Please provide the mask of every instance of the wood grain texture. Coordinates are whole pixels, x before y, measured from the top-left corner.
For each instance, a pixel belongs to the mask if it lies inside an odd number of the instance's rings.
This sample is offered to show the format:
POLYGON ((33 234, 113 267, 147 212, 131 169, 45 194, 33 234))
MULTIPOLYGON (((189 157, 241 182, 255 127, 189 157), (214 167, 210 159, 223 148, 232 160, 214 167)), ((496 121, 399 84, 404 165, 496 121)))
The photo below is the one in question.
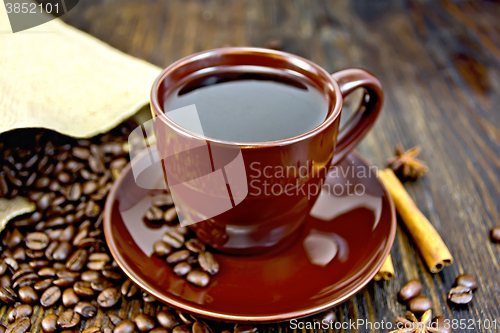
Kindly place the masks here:
MULTIPOLYGON (((265 46, 268 39, 276 38, 282 41, 283 50, 308 58, 331 72, 350 67, 361 67, 370 71, 380 79, 386 91, 386 102, 381 116, 374 129, 358 148, 372 162, 381 168, 399 141, 407 148, 420 144, 424 151, 418 156, 430 166, 430 173, 418 181, 406 184, 406 188, 419 207, 439 232, 455 258, 455 263, 438 274, 430 274, 419 256, 414 244, 403 228, 399 229, 392 253, 396 276, 392 281, 372 282, 362 291, 335 309, 339 322, 361 319, 373 322, 393 321, 396 316, 404 314, 406 307, 396 301, 397 292, 409 279, 419 278, 424 285, 423 294, 433 300, 435 313, 451 319, 474 320, 475 329, 455 329, 454 332, 490 332, 486 328, 478 326, 478 321, 493 320, 500 326, 500 246, 489 241, 489 228, 500 224, 500 70, 500 4, 494 1, 356 0, 289 1, 285 0, 230 1, 226 0, 85 0, 64 17, 67 22, 99 38, 120 50, 163 67, 191 53, 221 46, 265 46), (471 304, 464 308, 453 308, 446 302, 446 294, 457 275, 468 272, 476 276, 480 286, 471 304)), ((290 332, 288 323, 260 326, 260 332, 290 332)), ((140 309, 133 302, 122 305, 122 313, 138 314, 140 309)), ((338 330, 344 332, 387 332, 363 327, 338 330)), ((36 309, 34 319, 35 333, 39 326, 41 310, 36 309)), ((5 321, 5 306, 0 314, 5 321)), ((97 324, 105 324, 97 317, 97 324)), ((89 327, 90 322, 80 328, 89 327)))

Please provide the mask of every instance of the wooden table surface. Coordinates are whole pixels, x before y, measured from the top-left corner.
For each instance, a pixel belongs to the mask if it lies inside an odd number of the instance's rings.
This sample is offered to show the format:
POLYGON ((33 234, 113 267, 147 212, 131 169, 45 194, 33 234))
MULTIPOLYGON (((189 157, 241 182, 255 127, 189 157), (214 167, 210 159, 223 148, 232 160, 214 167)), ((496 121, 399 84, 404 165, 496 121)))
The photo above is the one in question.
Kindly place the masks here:
MULTIPOLYGON (((433 300, 435 313, 451 319, 466 319, 468 327, 474 320, 475 328, 457 329, 453 332, 490 332, 483 327, 479 328, 478 321, 495 320, 500 327, 500 246, 489 241, 489 230, 500 222, 500 4, 492 1, 373 0, 291 1, 282 0, 236 1, 200 0, 86 0, 64 17, 65 21, 125 52, 163 67, 191 53, 223 46, 266 46, 269 39, 278 39, 282 44, 282 50, 310 59, 331 72, 350 67, 365 68, 377 76, 385 87, 386 97, 383 112, 374 129, 358 148, 375 165, 383 167, 386 159, 393 154, 395 143, 400 142, 407 148, 420 144, 423 150, 420 156, 430 167, 429 174, 415 182, 405 184, 408 191, 442 236, 454 257, 455 263, 438 274, 429 273, 404 229, 400 227, 391 253, 397 275, 391 282, 373 282, 336 309, 338 320, 345 323, 350 320, 391 321, 398 315, 404 315, 406 307, 396 301, 397 290, 408 280, 418 278, 425 284, 423 294, 433 300), (463 273, 471 273, 477 277, 480 286, 469 306, 461 309, 450 307, 445 296, 457 276, 463 273)), ((264 331, 287 330, 288 323, 260 327, 264 331)), ((356 332, 384 331, 360 327, 356 332)))

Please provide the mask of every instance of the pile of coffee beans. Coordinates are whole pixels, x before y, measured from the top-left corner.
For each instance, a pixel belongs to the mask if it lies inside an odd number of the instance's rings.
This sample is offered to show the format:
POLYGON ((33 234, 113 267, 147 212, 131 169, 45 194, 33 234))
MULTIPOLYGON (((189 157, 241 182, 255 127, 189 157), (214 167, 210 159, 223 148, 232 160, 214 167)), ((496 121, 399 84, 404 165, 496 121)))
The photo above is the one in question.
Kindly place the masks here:
POLYGON ((208 251, 202 242, 198 240, 194 234, 189 229, 178 224, 177 214, 170 194, 164 194, 153 197, 152 205, 146 212, 144 218, 148 223, 165 224, 169 225, 169 230, 163 235, 161 239, 153 244, 154 254, 160 258, 164 258, 169 265, 173 267, 173 271, 178 277, 183 277, 192 284, 199 287, 205 287, 209 284, 211 275, 216 275, 219 271, 219 264, 212 253, 208 251))
POLYGON ((410 281, 401 288, 398 294, 399 300, 404 303, 407 303, 409 310, 413 313, 417 314, 421 314, 430 309, 432 309, 433 304, 431 300, 427 297, 419 295, 423 291, 423 286, 420 281, 415 279, 410 281))
MULTIPOLYGON (((109 332, 142 332, 209 333, 213 331, 207 324, 191 316, 162 305, 126 277, 112 258, 105 242, 102 227, 102 212, 108 191, 128 161, 126 141, 129 133, 137 126, 132 122, 127 122, 108 133, 89 140, 77 140, 46 130, 33 129, 12 131, 1 135, 0 153, 4 155, 0 172, 0 197, 11 198, 21 195, 36 203, 37 211, 19 217, 9 222, 1 237, 0 276, 0 301, 8 306, 6 327, 0 324, 0 332, 19 333, 39 330, 31 326, 33 313, 42 314, 41 327, 45 333, 82 331, 86 333, 109 332), (83 330, 85 322, 99 315, 98 325, 83 330)), ((202 286, 208 284, 208 273, 215 274, 218 270, 218 264, 210 253, 188 233, 186 228, 172 226, 162 245, 164 254, 179 275, 186 275, 191 283, 202 286)), ((162 208, 163 220, 173 222, 176 218, 171 199, 167 194, 155 200, 155 207, 162 208), (160 203, 161 198, 168 201, 160 203)), ((256 327, 221 324, 239 333, 256 332, 256 327)), ((148 214, 154 219, 157 212, 153 211, 148 214)))

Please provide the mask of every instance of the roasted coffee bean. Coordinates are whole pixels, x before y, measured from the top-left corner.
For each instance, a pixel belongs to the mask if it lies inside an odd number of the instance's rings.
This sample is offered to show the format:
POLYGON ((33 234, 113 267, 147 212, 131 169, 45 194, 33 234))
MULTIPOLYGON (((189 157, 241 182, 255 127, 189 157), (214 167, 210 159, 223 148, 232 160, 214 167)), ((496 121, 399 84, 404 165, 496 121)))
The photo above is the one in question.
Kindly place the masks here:
POLYGON ((58 246, 57 246, 52 254, 53 259, 58 261, 62 261, 66 260, 71 250, 71 246, 69 242, 65 241, 61 242, 60 242, 58 246))
POLYGON ((109 269, 103 269, 102 272, 101 272, 104 277, 111 280, 120 280, 123 278, 122 274, 119 273, 109 269))
POLYGON ((54 192, 58 192, 61 188, 61 187, 60 183, 54 180, 52 181, 51 181, 48 187, 50 191, 54 192))
POLYGON ((500 242, 500 226, 499 226, 492 228, 490 232, 490 236, 492 241, 495 242, 500 242))
POLYGON ((61 172, 57 175, 57 179, 62 183, 69 183, 71 180, 71 176, 67 173, 65 172, 61 172))
POLYGON ((7 267, 7 265, 3 260, 0 264, 0 275, 2 275, 6 273, 8 265, 7 267))
POLYGON ((5 332, 6 333, 23 333, 27 331, 31 326, 31 322, 30 318, 26 317, 18 318, 15 322, 8 326, 5 332))
POLYGON ((88 195, 89 195, 95 192, 98 188, 98 186, 96 182, 89 180, 83 184, 82 190, 83 194, 88 195))
POLYGON ((142 332, 147 332, 151 330, 155 327, 155 323, 153 319, 147 315, 145 314, 140 314, 134 318, 134 321, 136 325, 138 330, 142 332))
POLYGON ((257 327, 249 325, 236 325, 234 329, 233 333, 253 333, 257 332, 257 327))
POLYGON ((26 259, 26 255, 25 250, 23 247, 17 247, 13 252, 13 258, 17 261, 23 261, 26 259))
POLYGON ((53 267, 57 272, 56 271, 56 275, 57 277, 57 273, 62 270, 66 270, 66 265, 62 263, 58 262, 54 262, 52 265, 52 269, 53 267))
POLYGON ((168 329, 172 329, 177 325, 179 324, 175 316, 171 313, 167 311, 162 310, 162 311, 157 312, 156 317, 159 324, 163 327, 168 329))
POLYGON ((179 317, 184 324, 189 325, 193 324, 196 320, 196 318, 191 315, 187 313, 182 312, 178 310, 176 312, 179 317))
POLYGON ((89 318, 94 316, 97 312, 97 308, 92 304, 88 302, 84 301, 85 302, 79 302, 75 307, 75 312, 86 318, 89 318))
POLYGON ((166 194, 164 195, 158 195, 153 197, 152 201, 152 205, 155 206, 160 207, 164 207, 169 206, 174 204, 173 199, 171 195, 170 194, 166 194))
POLYGON ((57 277, 62 278, 70 278, 76 280, 80 275, 80 273, 79 272, 75 272, 66 270, 61 270, 56 273, 56 275, 57 277))
POLYGON ((458 286, 462 286, 467 287, 473 291, 477 289, 478 285, 477 281, 474 276, 467 274, 462 274, 456 278, 455 283, 458 286))
POLYGON ((182 226, 179 224, 175 226, 175 230, 179 233, 183 235, 187 235, 189 232, 189 230, 186 226, 182 226))
POLYGON ((101 331, 99 327, 91 327, 86 329, 81 333, 100 333, 101 331))
POLYGON ((42 330, 46 333, 52 333, 56 331, 57 327, 57 321, 58 317, 56 314, 50 313, 52 314, 47 314, 42 320, 41 324, 42 330))
POLYGON ((95 270, 102 270, 105 266, 111 259, 109 255, 106 253, 102 253, 96 252, 98 253, 93 253, 89 255, 87 266, 88 269, 95 270))
POLYGON ((98 217, 101 212, 101 207, 92 200, 90 200, 87 204, 85 208, 85 216, 90 217, 88 218, 98 217))
POLYGON ((166 329, 162 327, 158 327, 153 329, 149 332, 152 333, 170 333, 169 330, 166 329))
POLYGON ((172 208, 167 209, 164 214, 163 217, 166 222, 169 223, 173 221, 177 218, 177 212, 175 207, 170 207, 172 208))
POLYGON ((98 271, 94 271, 90 270, 89 271, 85 271, 81 273, 81 279, 82 281, 93 282, 98 282, 100 279, 100 274, 98 271))
POLYGON ((88 238, 85 238, 78 243, 77 246, 81 248, 88 248, 92 249, 93 248, 99 248, 100 246, 103 242, 102 240, 91 237, 86 237, 88 238))
MULTIPOLYGON (((4 263, 14 271, 17 271, 19 268, 19 266, 17 262, 14 258, 10 257, 6 257, 4 260, 4 263)), ((5 252, 4 253, 5 255, 5 252)))
POLYGON ((103 291, 108 288, 112 287, 113 285, 112 283, 106 280, 100 280, 96 282, 91 282, 91 286, 94 291, 99 291, 99 292, 103 291))
POLYGON ((192 328, 192 333, 213 333, 212 329, 205 323, 200 321, 195 321, 192 328))
POLYGON ((50 207, 54 198, 54 194, 52 193, 45 193, 47 194, 43 194, 37 202, 36 204, 39 210, 45 210, 50 207))
POLYGON ((21 301, 27 304, 32 304, 38 301, 39 297, 35 290, 30 286, 24 286, 20 288, 19 287, 18 294, 21 301))
POLYGON ((11 287, 11 279, 8 275, 4 275, 0 277, 0 287, 6 286, 4 287, 11 287))
POLYGON ((11 249, 17 246, 22 242, 23 236, 20 231, 16 228, 14 228, 8 237, 7 242, 6 240, 5 245, 10 249, 11 249))
POLYGON ((82 194, 82 188, 80 183, 74 183, 68 186, 66 190, 66 198, 70 201, 76 201, 80 199, 82 194))
POLYGON ((69 277, 65 277, 59 278, 54 280, 53 283, 55 286, 64 287, 70 286, 70 285, 74 283, 76 279, 68 276, 69 277))
POLYGON ((48 267, 44 267, 38 271, 38 275, 41 277, 52 277, 56 276, 56 271, 54 268, 48 267))
POLYGON ((30 286, 37 282, 39 280, 39 276, 36 274, 35 273, 31 273, 31 274, 24 275, 17 279, 13 284, 13 288, 20 288, 26 286, 30 286))
POLYGON ((130 298, 134 296, 138 291, 138 287, 132 281, 127 279, 122 285, 121 287, 121 291, 122 295, 128 298, 130 298))
POLYGON ((406 302, 418 296, 421 292, 423 288, 423 287, 422 283, 418 280, 411 280, 401 288, 398 294, 399 299, 404 302, 406 302))
POLYGON ((117 315, 116 315, 112 313, 108 313, 108 317, 113 325, 115 325, 115 326, 119 324, 122 320, 122 318, 117 315))
POLYGON ((80 147, 73 147, 72 152, 73 156, 79 159, 83 160, 87 160, 90 156, 90 151, 87 149, 80 147))
POLYGON ((49 239, 53 241, 58 240, 58 239, 62 232, 62 229, 56 229, 54 230, 50 229, 46 229, 45 232, 49 238, 49 239))
POLYGON ((196 270, 189 272, 186 278, 188 282, 189 282, 196 286, 201 287, 205 287, 209 284, 210 280, 210 279, 209 275, 204 272, 196 270))
MULTIPOLYGON (((53 206, 61 206, 66 200, 65 198, 61 196, 62 197, 58 197, 53 200, 52 205, 53 206)), ((53 210, 56 207, 52 207, 53 210)), ((62 209, 61 212, 62 214, 62 209)))
POLYGON ((435 333, 452 333, 452 331, 450 321, 445 318, 441 316, 438 316, 433 319, 432 327, 437 329, 437 332, 435 333))
POLYGON ((176 231, 170 231, 168 232, 162 236, 162 241, 175 248, 181 248, 183 245, 185 240, 183 235, 179 233, 176 231))
POLYGON ((143 292, 142 297, 143 301, 146 303, 152 303, 156 301, 156 298, 150 294, 146 292, 143 292))
POLYGON ((63 329, 67 329, 75 327, 80 321, 80 315, 77 313, 72 309, 69 309, 60 314, 57 320, 57 325, 63 329))
POLYGON ((49 261, 45 260, 37 259, 38 260, 33 260, 29 262, 29 266, 35 269, 37 269, 45 267, 49 264, 49 261))
POLYGON ((72 244, 73 246, 77 246, 78 243, 87 237, 88 233, 88 227, 85 228, 81 229, 77 231, 77 233, 73 239, 72 244))
POLYGON ((82 269, 85 264, 87 260, 87 251, 84 249, 79 249, 73 253, 69 258, 66 263, 66 266, 69 270, 74 271, 78 271, 82 269))
POLYGON ((432 309, 432 302, 429 298, 422 296, 417 296, 409 301, 408 306, 410 311, 416 314, 424 313, 426 311, 430 309, 432 309))
POLYGON ((118 324, 116 325, 114 329, 114 333, 133 333, 135 329, 135 323, 129 320, 123 320, 118 324))
POLYGON ((76 305, 80 300, 78 296, 75 292, 73 288, 68 288, 64 290, 62 294, 62 302, 65 307, 70 307, 76 305))
POLYGON ((12 280, 16 280, 21 277, 26 275, 34 273, 34 270, 30 267, 26 267, 24 268, 20 268, 16 271, 14 272, 12 276, 12 280))
POLYGON ((53 286, 45 290, 45 291, 40 298, 40 302, 43 307, 49 307, 53 305, 59 300, 61 296, 61 292, 58 286, 53 286))
POLYGON ((146 219, 151 222, 154 222, 158 221, 163 220, 163 212, 160 208, 153 206, 146 211, 145 216, 146 219))
POLYGON ((33 286, 33 288, 37 291, 43 291, 50 287, 52 284, 54 280, 53 278, 49 278, 49 279, 40 280, 36 282, 33 286))
POLYGON ((31 258, 32 259, 38 259, 44 256, 44 252, 42 251, 36 251, 29 249, 27 249, 26 252, 27 257, 31 258))
POLYGON ((33 309, 31 305, 25 304, 21 304, 16 307, 9 312, 8 317, 8 321, 11 322, 15 321, 23 317, 29 317, 33 314, 33 309))
POLYGON ((155 242, 153 245, 154 254, 159 257, 161 258, 165 257, 169 254, 170 254, 172 250, 171 246, 164 242, 160 240, 160 241, 155 242))
POLYGON ((50 183, 51 180, 47 177, 43 176, 45 177, 41 177, 36 181, 35 186, 38 189, 43 189, 47 187, 50 183))
POLYGON ((95 293, 93 289, 91 288, 91 284, 90 282, 82 281, 78 281, 74 283, 73 287, 74 291, 77 295, 89 297, 94 295, 95 293))
POLYGON ((115 288, 111 287, 104 290, 98 295, 97 300, 97 301, 100 306, 105 308, 114 306, 119 300, 121 295, 119 291, 115 288))
POLYGON ((75 232, 75 227, 72 225, 70 225, 63 229, 60 235, 58 240, 62 242, 67 242, 71 241, 75 232))
POLYGON ((166 260, 168 264, 173 264, 178 263, 185 260, 189 257, 190 253, 189 250, 188 250, 184 249, 186 250, 182 250, 175 252, 174 252, 167 257, 166 260))
POLYGON ((94 173, 102 173, 105 171, 105 167, 100 159, 94 156, 90 156, 88 160, 89 165, 91 169, 94 173))
POLYGON ((219 269, 219 265, 218 263, 210 252, 206 251, 205 252, 201 252, 198 256, 198 262, 201 268, 205 271, 212 275, 218 273, 219 269))
POLYGON ((61 226, 65 224, 66 223, 64 218, 60 216, 56 216, 49 219, 46 224, 45 227, 50 228, 61 226))
POLYGON ((179 325, 173 328, 172 333, 191 333, 191 331, 188 325, 179 325))
POLYGON ((448 300, 453 303, 459 305, 463 305, 468 303, 472 300, 473 296, 471 289, 465 286, 460 286, 460 285, 456 287, 451 289, 450 290, 448 294, 448 300))
POLYGON ((191 265, 185 262, 181 262, 177 264, 176 264, 173 269, 174 273, 179 276, 183 276, 187 274, 191 271, 191 265))
POLYGON ((192 252, 196 253, 200 253, 204 251, 205 251, 205 247, 197 238, 194 238, 187 240, 185 243, 186 248, 192 252))

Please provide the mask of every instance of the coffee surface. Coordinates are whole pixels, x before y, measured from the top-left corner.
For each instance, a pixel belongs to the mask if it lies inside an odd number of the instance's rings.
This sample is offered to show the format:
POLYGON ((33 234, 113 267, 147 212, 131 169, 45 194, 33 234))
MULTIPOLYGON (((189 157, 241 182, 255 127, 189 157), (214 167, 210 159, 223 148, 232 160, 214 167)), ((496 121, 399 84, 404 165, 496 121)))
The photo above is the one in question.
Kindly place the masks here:
POLYGON ((179 125, 193 132, 217 139, 240 142, 258 142, 273 141, 291 138, 307 132, 318 126, 326 119, 328 112, 328 102, 323 93, 304 79, 282 72, 270 73, 263 69, 248 69, 244 70, 228 70, 211 72, 194 78, 180 87, 164 101, 164 109, 169 117, 179 125), (195 105, 201 127, 193 121, 192 114, 179 112, 168 114, 170 112, 190 105, 195 105))

